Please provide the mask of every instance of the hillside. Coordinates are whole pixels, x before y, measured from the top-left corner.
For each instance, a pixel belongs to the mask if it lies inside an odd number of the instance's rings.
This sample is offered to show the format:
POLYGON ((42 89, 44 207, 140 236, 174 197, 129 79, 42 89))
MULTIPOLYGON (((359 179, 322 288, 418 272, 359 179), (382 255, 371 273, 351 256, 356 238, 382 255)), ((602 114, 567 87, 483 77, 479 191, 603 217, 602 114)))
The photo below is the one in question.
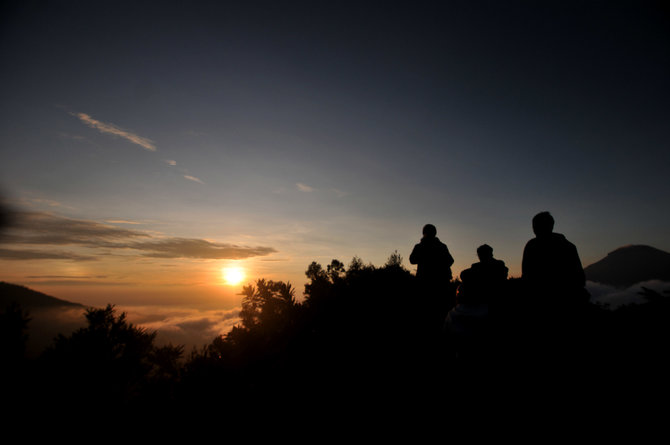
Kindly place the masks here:
POLYGON ((670 281, 670 253, 645 245, 629 245, 617 249, 611 252, 604 258, 590 265, 584 269, 587 280, 618 287, 628 287, 644 281, 653 280, 670 281))
POLYGON ((23 309, 35 309, 65 307, 71 308, 84 307, 83 305, 56 298, 23 286, 4 282, 0 282, 0 308, 4 308, 13 302, 18 302, 23 309))
POLYGON ((85 325, 84 311, 86 307, 80 304, 62 300, 22 286, 4 282, 0 282, 0 312, 4 311, 13 302, 17 302, 22 310, 28 315, 28 337, 26 345, 26 356, 33 359, 43 352, 46 347, 52 344, 54 338, 59 334, 69 334, 85 325))

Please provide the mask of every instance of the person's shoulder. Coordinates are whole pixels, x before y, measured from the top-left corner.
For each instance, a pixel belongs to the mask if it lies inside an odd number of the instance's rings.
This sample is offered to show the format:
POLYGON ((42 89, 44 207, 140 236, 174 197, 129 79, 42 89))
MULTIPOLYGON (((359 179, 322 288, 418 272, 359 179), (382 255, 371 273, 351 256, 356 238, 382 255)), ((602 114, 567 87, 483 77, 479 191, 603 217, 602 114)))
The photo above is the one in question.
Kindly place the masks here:
POLYGON ((552 241, 557 244, 560 244, 566 247, 571 248, 576 248, 574 244, 567 239, 564 234, 558 233, 552 233, 552 241))
POLYGON ((532 238, 526 242, 525 249, 531 249, 535 247, 538 243, 538 239, 536 238, 532 238))
POLYGON ((440 249, 448 250, 447 245, 438 238, 436 236, 435 240, 435 244, 437 247, 438 245, 440 249))

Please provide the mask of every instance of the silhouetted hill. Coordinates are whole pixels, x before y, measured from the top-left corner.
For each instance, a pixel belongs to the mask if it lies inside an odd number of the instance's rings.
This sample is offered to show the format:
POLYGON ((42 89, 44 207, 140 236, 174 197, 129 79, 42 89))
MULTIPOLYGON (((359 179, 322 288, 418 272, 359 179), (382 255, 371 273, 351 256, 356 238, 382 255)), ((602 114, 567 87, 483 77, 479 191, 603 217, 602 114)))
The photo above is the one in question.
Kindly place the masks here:
POLYGON ((628 287, 641 282, 655 279, 665 281, 670 281, 670 253, 645 245, 631 245, 618 248, 599 261, 588 266, 584 269, 587 280, 619 287, 628 287))
POLYGON ((18 303, 23 309, 46 308, 67 307, 71 308, 84 307, 83 305, 56 298, 20 285, 13 284, 4 282, 0 282, 0 308, 4 308, 13 302, 18 303))
POLYGON ((26 355, 32 358, 37 356, 48 346, 58 334, 68 334, 85 325, 84 312, 86 308, 84 305, 56 298, 23 286, 4 282, 0 282, 0 312, 9 307, 13 301, 18 303, 22 311, 27 313, 29 319, 27 332, 28 338, 26 346, 26 355))

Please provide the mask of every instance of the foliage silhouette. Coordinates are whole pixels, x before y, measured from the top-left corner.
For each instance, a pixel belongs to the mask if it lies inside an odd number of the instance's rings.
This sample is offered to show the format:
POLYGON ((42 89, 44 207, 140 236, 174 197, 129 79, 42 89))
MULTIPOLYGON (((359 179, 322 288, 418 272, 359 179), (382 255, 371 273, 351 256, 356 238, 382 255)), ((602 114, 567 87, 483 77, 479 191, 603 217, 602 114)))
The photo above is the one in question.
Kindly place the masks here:
POLYGON ((31 319, 28 312, 23 310, 20 304, 16 302, 11 302, 0 314, 0 350, 3 357, 12 366, 16 365, 25 358, 26 345, 28 338, 28 326, 31 319))
POLYGON ((156 334, 128 323, 125 312, 117 315, 113 305, 108 305, 104 309, 88 308, 85 315, 88 325, 76 331, 69 336, 58 335, 51 347, 47 349, 40 359, 42 368, 42 395, 52 403, 58 404, 65 400, 78 406, 98 406, 102 403, 108 407, 126 406, 132 403, 139 403, 150 395, 155 402, 158 397, 169 399, 171 388, 178 378, 178 360, 182 353, 182 347, 169 345, 158 348, 154 344, 156 334))
MULTIPOLYGON (((661 383, 668 372, 664 340, 669 336, 670 297, 645 288, 646 303, 612 310, 590 303, 569 318, 547 324, 535 294, 525 293, 523 280, 509 277, 489 299, 489 328, 476 346, 483 355, 462 354, 449 331, 437 334, 422 327, 428 307, 423 304, 416 276, 402 266, 402 257, 396 252, 379 268, 354 257, 348 266, 336 259, 324 268, 314 261, 307 267, 304 300, 297 300, 292 284, 261 279, 244 288, 240 324, 182 360, 183 346, 155 346, 155 334, 129 324, 124 313, 118 315, 113 306, 86 311, 87 326, 68 336, 59 335, 46 352, 14 380, 17 394, 50 410, 67 403, 86 409, 152 406, 182 412, 215 405, 220 416, 254 411, 261 407, 279 413, 289 401, 309 407, 354 400, 365 406, 393 406, 400 401, 444 400, 453 403, 488 395, 492 389, 513 390, 515 397, 526 392, 550 398, 569 387, 568 393, 586 392, 603 396, 613 389, 633 393, 631 378, 638 387, 661 383)), ((3 314, 14 320, 10 344, 19 345, 25 334, 28 317, 16 308, 3 314)), ((7 347, 3 352, 6 358, 20 351, 7 347)), ((468 283, 453 280, 452 287, 468 283)))
MULTIPOLYGON (((415 297, 417 278, 402 266, 402 258, 396 251, 381 268, 365 264, 355 256, 347 268, 340 260, 333 260, 325 269, 315 261, 308 266, 306 275, 310 281, 305 286, 305 301, 296 302, 290 284, 260 280, 254 286, 245 287, 242 314, 242 323, 201 351, 193 354, 185 367, 184 381, 187 395, 191 397, 210 397, 214 382, 224 379, 235 379, 235 395, 245 398, 276 396, 318 398, 339 397, 354 394, 409 391, 411 386, 418 386, 426 377, 427 356, 439 355, 444 351, 428 350, 429 345, 419 324, 423 317, 418 314, 425 309, 415 297), (419 378, 419 373, 424 373, 423 380, 419 378)), ((232 389, 226 386, 227 397, 232 389)), ((439 373, 436 367, 430 373, 439 373)))

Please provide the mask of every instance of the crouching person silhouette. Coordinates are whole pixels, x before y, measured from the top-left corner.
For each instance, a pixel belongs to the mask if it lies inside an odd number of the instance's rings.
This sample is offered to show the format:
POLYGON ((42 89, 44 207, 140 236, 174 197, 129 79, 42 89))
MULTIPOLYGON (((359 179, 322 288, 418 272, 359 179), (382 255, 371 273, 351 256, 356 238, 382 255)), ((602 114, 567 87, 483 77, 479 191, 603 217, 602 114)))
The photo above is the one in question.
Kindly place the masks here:
POLYGON ((455 293, 451 281, 452 276, 451 267, 454 261, 446 245, 436 236, 437 232, 436 227, 431 224, 426 224, 422 229, 423 236, 420 242, 414 246, 409 258, 411 264, 417 265, 416 275, 419 282, 422 304, 421 310, 426 316, 427 328, 438 332, 442 325, 447 313, 455 303, 455 293))
POLYGON ((489 306, 491 302, 501 298, 509 271, 504 262, 493 257, 493 249, 485 244, 476 249, 480 261, 460 273, 461 284, 458 289, 456 306, 448 312, 445 322, 445 328, 455 343, 458 356, 462 358, 483 360, 489 356, 489 306))

